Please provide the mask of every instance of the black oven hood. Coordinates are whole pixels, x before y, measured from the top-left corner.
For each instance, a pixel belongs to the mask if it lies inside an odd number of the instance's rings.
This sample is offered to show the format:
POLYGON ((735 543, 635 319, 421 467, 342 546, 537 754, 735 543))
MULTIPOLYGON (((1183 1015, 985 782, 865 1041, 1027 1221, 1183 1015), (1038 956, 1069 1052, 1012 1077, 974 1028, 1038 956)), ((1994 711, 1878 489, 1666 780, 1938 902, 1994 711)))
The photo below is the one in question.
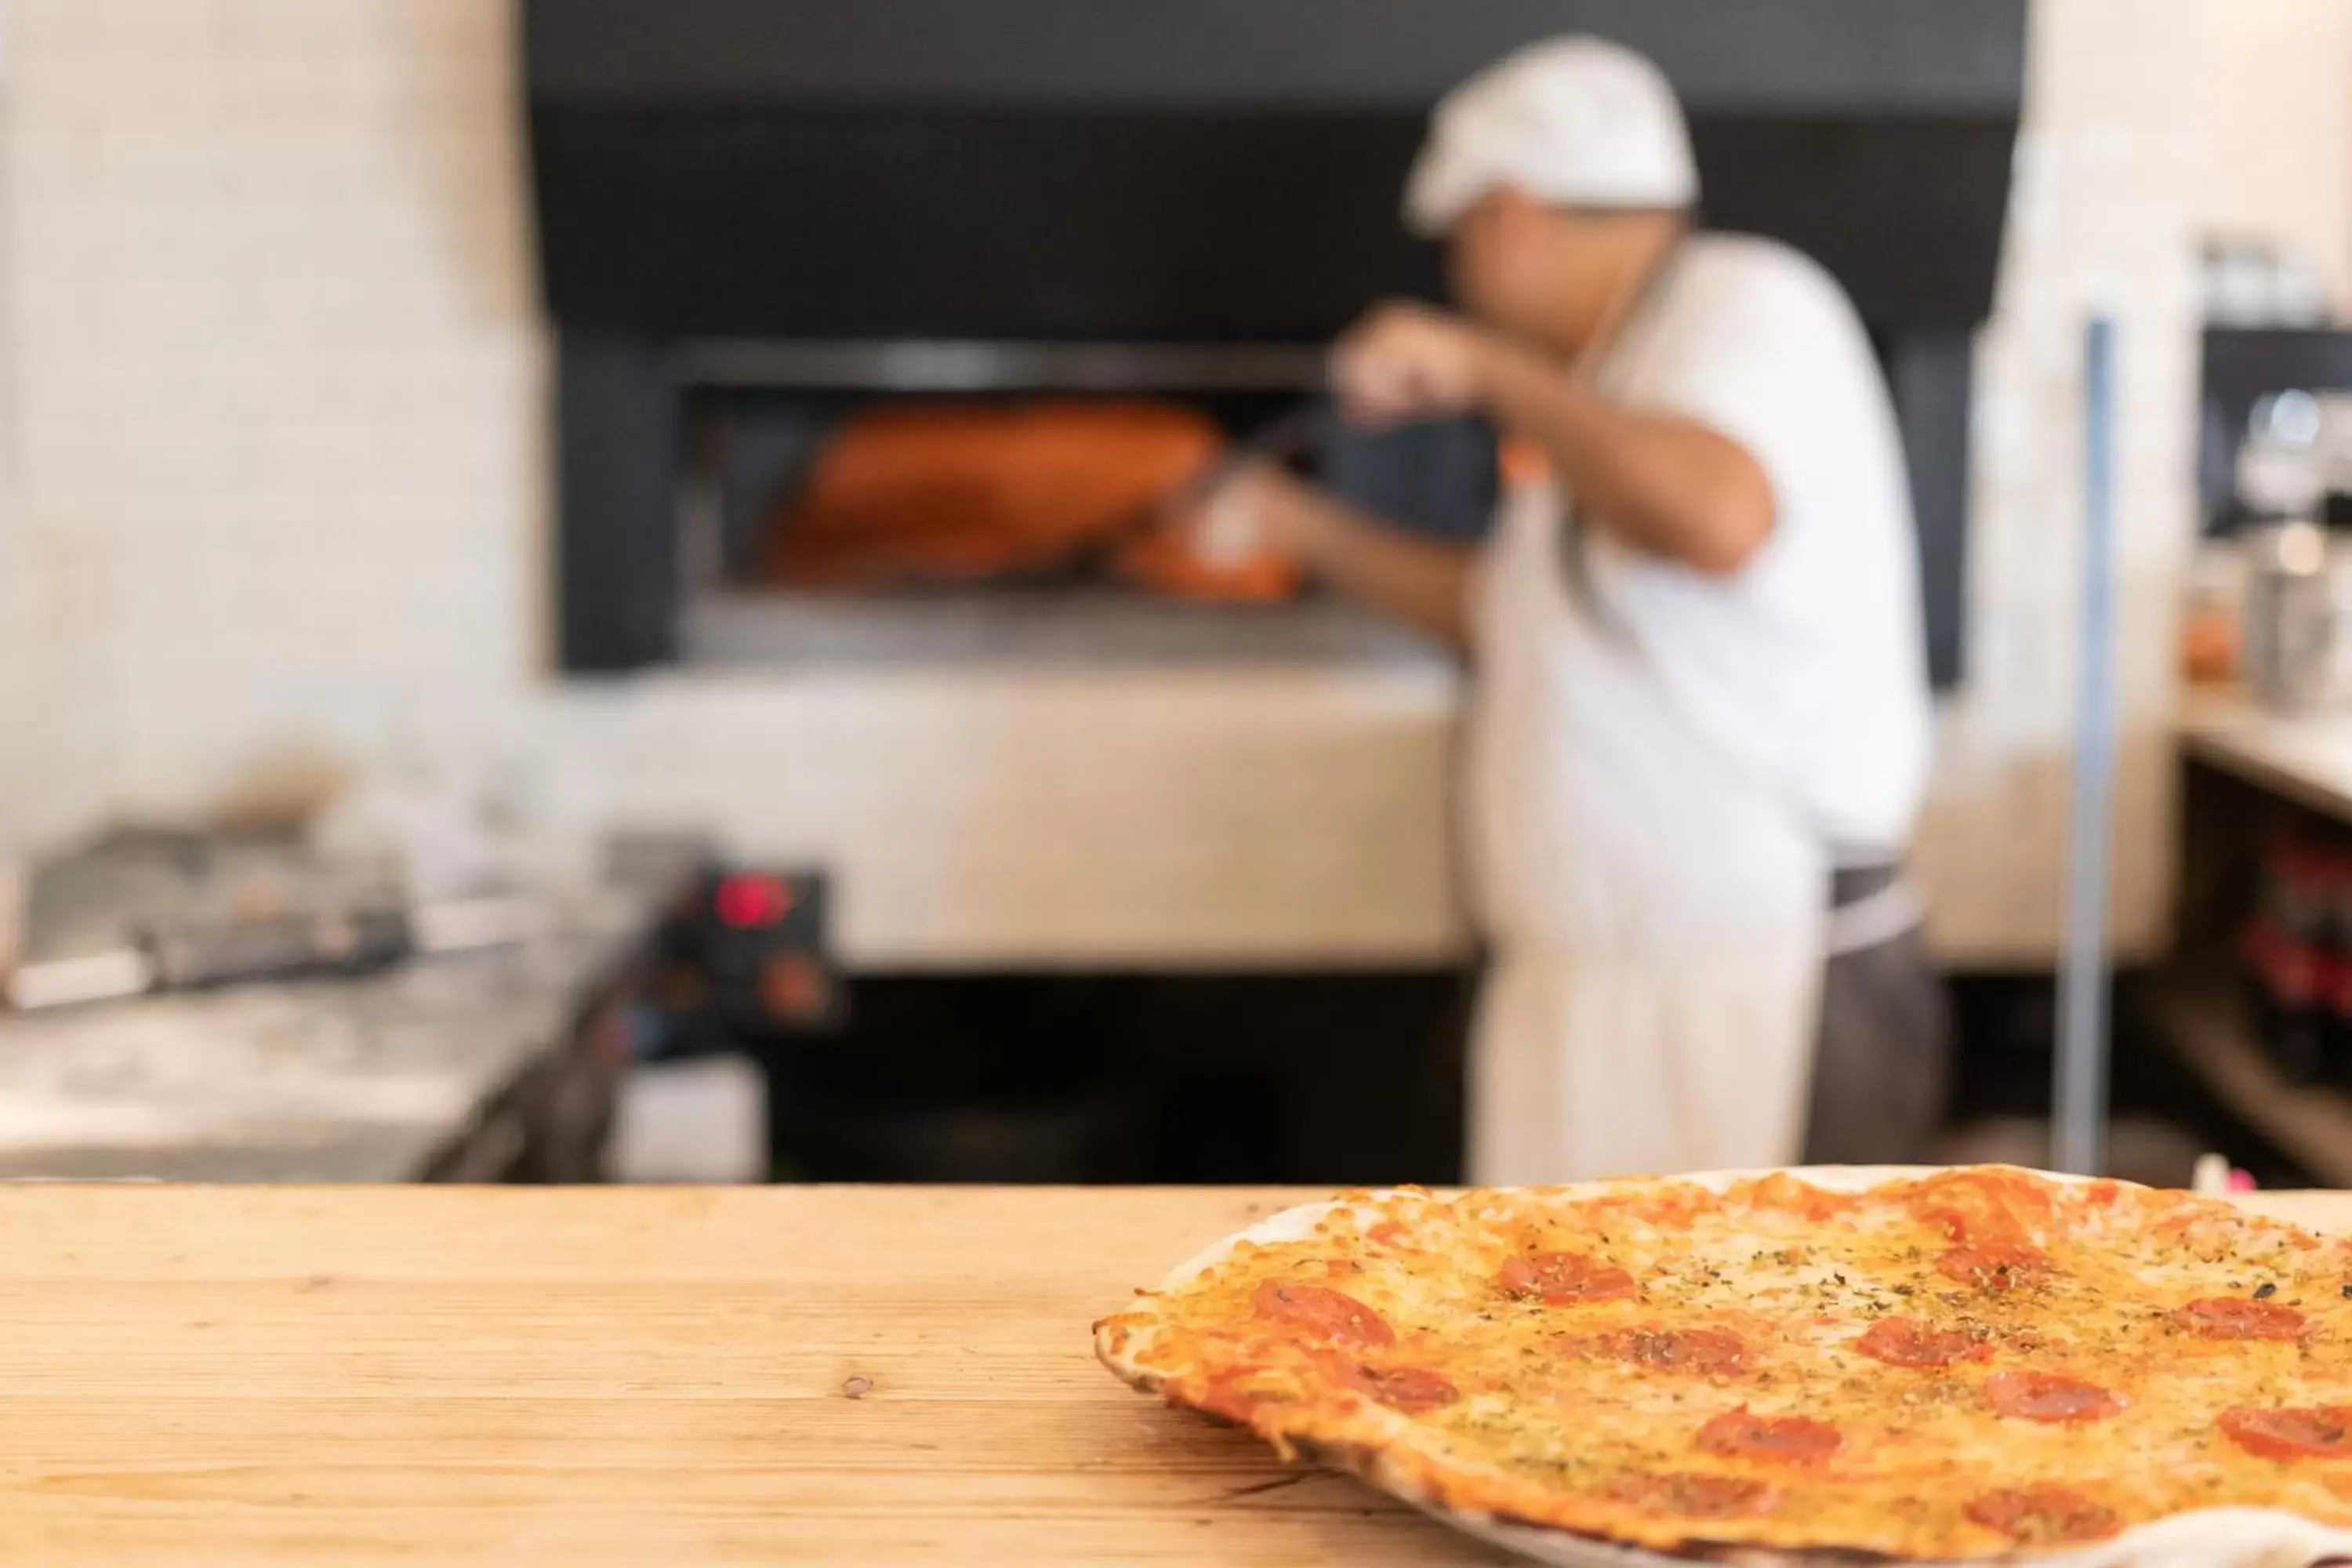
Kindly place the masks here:
POLYGON ((1853 293, 1882 349, 1902 419, 1919 521, 1931 673, 1944 686, 1960 674, 1971 333, 1993 300, 2023 79, 2026 0, 521 0, 524 74, 542 293, 557 337, 559 642, 568 671, 629 670, 676 658, 682 595, 676 520, 682 408, 696 385, 793 381, 814 366, 874 363, 881 388, 909 359, 942 375, 1010 348, 1066 373, 1108 346, 1152 350, 1145 383, 1210 350, 1220 368, 1297 363, 1377 297, 1435 291, 1438 257, 1402 229, 1400 191, 1433 103, 1457 80, 1523 43, 1578 30, 1617 37, 1657 59, 1686 100, 1710 226, 1777 236, 1824 262, 1853 293))
POLYGON ((1517 45, 1572 30, 1614 36, 1655 58, 1686 99, 1711 224, 1784 237, 1831 267, 1876 324, 1968 323, 1989 312, 2023 75, 2024 0, 526 0, 524 52, 545 301, 566 328, 670 337, 1301 342, 1323 339, 1376 296, 1432 288, 1434 258, 1401 230, 1398 194, 1431 105, 1450 85, 1517 45))

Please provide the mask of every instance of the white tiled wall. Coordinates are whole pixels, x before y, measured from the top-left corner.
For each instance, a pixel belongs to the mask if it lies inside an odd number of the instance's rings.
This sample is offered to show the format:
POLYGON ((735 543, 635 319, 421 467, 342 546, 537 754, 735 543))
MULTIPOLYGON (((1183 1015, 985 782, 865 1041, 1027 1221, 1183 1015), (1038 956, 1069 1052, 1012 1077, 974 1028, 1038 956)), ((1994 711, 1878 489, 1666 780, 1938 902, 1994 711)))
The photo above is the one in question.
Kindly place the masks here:
POLYGON ((1960 962, 1988 965, 2046 963, 2057 943, 2083 527, 2080 331, 2091 310, 2113 314, 2122 333, 2119 574, 2123 713, 2116 849, 2116 938, 2126 952, 2147 952, 2164 940, 2173 866, 2171 714, 2176 694, 2175 605, 2195 524, 2196 243, 2208 231, 2272 234, 2308 253, 2344 298, 2352 268, 2352 6, 2327 0, 2039 0, 2033 8, 2027 130, 2021 140, 1998 316, 1980 342, 1969 687, 1946 707, 1935 790, 1919 843, 1941 947, 1960 962))
POLYGON ((103 714, 107 757, 92 805, 173 806, 280 734, 364 742, 412 709, 479 721, 522 700, 530 673, 540 357, 528 294, 514 138, 499 91, 509 44, 504 7, 478 1, 65 0, 13 6, 5 81, 21 485, 36 593, 68 601, 96 654, 95 686, 75 693, 103 714))
POLYGON ((35 727, 45 725, 52 710, 32 668, 28 606, 24 602, 25 574, 13 499, 0 493, 0 863, 21 847, 17 840, 29 832, 36 787, 30 775, 35 759, 47 750, 35 727))
POLYGON ((2082 561, 2084 433, 2081 374, 2084 324, 2095 310, 2116 320, 2120 341, 2119 530, 2121 728, 2115 910, 2118 943, 2140 951, 2162 940, 2171 874, 2169 731, 2175 587, 2192 531, 2196 181, 2206 110, 2202 74, 2219 7, 2198 0, 2045 0, 2032 9, 2026 129, 2021 139, 1997 316, 1980 340, 1968 685, 1945 709, 1936 780, 1918 851, 1945 952, 1986 966, 2048 962, 2057 941, 2082 561))
POLYGON ((2340 304, 2352 303, 2352 220, 2346 208, 2352 196, 2352 93, 2346 89, 2352 60, 2352 5, 2340 0, 2231 0, 2209 14, 2202 142, 2197 164, 2199 223, 2217 234, 2252 233, 2284 242, 2313 261, 2340 304))
MULTIPOLYGON (((1443 810, 1450 695, 1442 680, 1181 676, 1005 683, 989 677, 662 678, 612 689, 560 689, 543 674, 544 360, 533 315, 504 0, 13 0, 1 50, 12 494, 0 512, 0 700, 28 715, 3 743, 24 764, 0 805, 47 834, 120 811, 185 811, 273 751, 297 746, 502 776, 553 762, 544 785, 583 811, 709 817, 750 849, 821 855, 842 871, 849 945, 872 962, 1381 957, 1439 951, 1451 940, 1443 810)), ((2307 70, 2298 103, 2352 70, 2336 29, 2296 30, 2336 0, 2041 0, 2031 110, 2000 316, 1983 342, 1971 684, 1948 712, 1938 788, 1920 849, 1947 950, 1971 962, 2046 961, 2055 927, 2078 480, 2075 343, 2089 302, 2111 305, 2126 330, 2126 679, 2131 700, 2118 907, 2132 943, 2155 940, 2168 883, 2169 599, 2189 531, 2189 258, 2206 66, 2231 14, 2260 14, 2273 52, 2334 48, 2336 76, 2307 70)))

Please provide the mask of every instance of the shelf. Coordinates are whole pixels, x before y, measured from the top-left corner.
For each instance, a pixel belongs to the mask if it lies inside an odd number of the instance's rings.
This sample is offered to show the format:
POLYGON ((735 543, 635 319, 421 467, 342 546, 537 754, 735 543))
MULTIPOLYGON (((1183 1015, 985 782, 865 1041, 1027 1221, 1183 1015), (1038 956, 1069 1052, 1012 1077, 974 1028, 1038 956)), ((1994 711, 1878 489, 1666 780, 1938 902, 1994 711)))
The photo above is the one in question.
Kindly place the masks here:
POLYGON ((2334 1187, 2352 1187, 2352 1098, 2331 1087, 2294 1085, 2284 1079, 2258 1047, 2238 1002, 2224 981, 2177 981, 2162 987, 2155 1005, 2176 1055, 2224 1106, 2321 1182, 2334 1187))

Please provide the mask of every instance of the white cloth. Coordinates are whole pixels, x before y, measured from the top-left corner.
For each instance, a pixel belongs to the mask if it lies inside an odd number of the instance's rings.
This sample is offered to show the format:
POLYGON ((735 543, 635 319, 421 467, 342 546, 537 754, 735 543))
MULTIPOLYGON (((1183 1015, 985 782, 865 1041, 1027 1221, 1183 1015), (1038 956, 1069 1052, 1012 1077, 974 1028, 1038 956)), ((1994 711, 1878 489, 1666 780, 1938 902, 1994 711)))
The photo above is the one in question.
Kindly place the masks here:
POLYGON ((1591 37, 1567 37, 1532 45, 1478 73, 1442 100, 1406 185, 1404 209, 1407 225, 1424 237, 1441 237, 1483 195, 1507 184, 1550 205, 1601 208, 1687 208, 1697 199, 1698 181, 1684 118, 1671 86, 1652 61, 1619 45, 1591 37))
POLYGON ((1769 240, 1704 234, 1685 244, 1662 285, 1601 370, 1601 387, 1626 405, 1695 418, 1735 440, 1762 465, 1776 494, 1776 531, 1748 567, 1727 582, 1641 555, 1593 529, 1589 552, 1597 600, 1646 655, 1679 710, 1717 745, 1785 795, 1832 847, 1890 858, 1907 842, 1925 785, 1932 740, 1916 537, 1903 447, 1887 389, 1863 325, 1836 282, 1808 258, 1769 240))
POLYGON ((1479 999, 1470 1082, 1472 1179, 1491 1184, 1559 1182, 1605 1175, 1790 1163, 1801 1141, 1830 866, 1821 844, 1771 791, 1733 768, 1665 704, 1655 675, 1639 651, 1607 635, 1570 599, 1561 570, 1556 499, 1539 489, 1512 498, 1481 574, 1480 662, 1468 767, 1477 886, 1496 952, 1479 999))
POLYGON ((1599 372, 1601 389, 1631 405, 1682 413, 1724 431, 1759 458, 1776 490, 1775 533, 1742 573, 1720 581, 1630 552, 1591 528, 1570 541, 1559 496, 1538 486, 1510 495, 1480 572, 1476 617, 1480 671, 1466 762, 1475 893, 1496 956, 1481 999, 1471 1080, 1471 1173, 1481 1182, 1549 1182, 1607 1174, 1788 1163, 1800 1147, 1822 960, 1832 842, 1899 847, 1924 784, 1928 715, 1918 621, 1916 552, 1900 449, 1885 388, 1858 323, 1832 281, 1792 252, 1759 241, 1704 236, 1688 243, 1599 372))

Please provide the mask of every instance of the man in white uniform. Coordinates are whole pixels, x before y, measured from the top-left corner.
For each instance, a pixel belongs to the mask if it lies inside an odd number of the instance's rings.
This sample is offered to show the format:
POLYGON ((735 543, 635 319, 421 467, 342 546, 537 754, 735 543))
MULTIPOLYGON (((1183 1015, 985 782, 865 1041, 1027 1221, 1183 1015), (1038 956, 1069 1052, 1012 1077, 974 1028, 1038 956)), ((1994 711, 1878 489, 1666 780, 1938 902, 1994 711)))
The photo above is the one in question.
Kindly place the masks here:
POLYGON ((1914 530, 1896 425, 1866 333, 1835 281, 1801 254, 1762 239, 1691 231, 1696 177, 1678 104, 1654 66, 1597 38, 1567 38, 1531 47, 1475 77, 1440 105, 1405 198, 1413 227, 1445 238, 1461 318, 1408 303, 1378 309, 1334 349, 1333 384, 1351 417, 1372 425, 1482 411, 1517 448, 1496 533, 1479 552, 1398 533, 1271 466, 1245 469, 1208 503, 1204 526, 1220 541, 1252 531, 1293 552, 1328 581, 1470 649, 1477 668, 1465 793, 1478 910, 1494 951, 1472 1049, 1470 1175, 1479 1182, 1544 1182, 1633 1172, 1903 1157, 1927 1132, 1940 1106, 1944 1052, 1940 994, 1918 946, 1916 903, 1896 871, 1922 790, 1929 739, 1914 530))

